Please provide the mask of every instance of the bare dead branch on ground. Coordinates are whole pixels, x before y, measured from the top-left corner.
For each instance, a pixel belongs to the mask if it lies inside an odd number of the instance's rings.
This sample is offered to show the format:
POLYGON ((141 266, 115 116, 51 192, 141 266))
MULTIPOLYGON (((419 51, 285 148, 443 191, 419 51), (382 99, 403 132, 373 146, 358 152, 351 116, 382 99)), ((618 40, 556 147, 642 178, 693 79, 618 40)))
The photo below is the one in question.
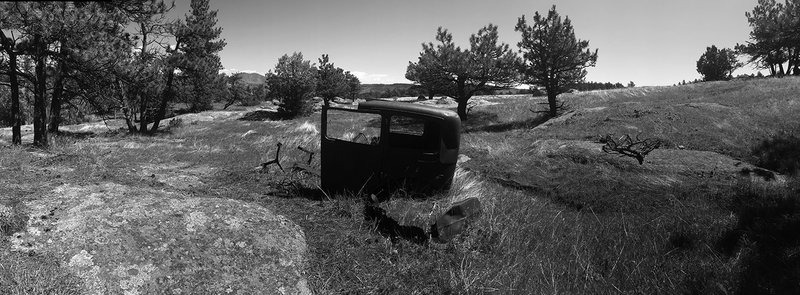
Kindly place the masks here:
POLYGON ((615 140, 610 133, 603 138, 600 140, 606 144, 602 148, 603 152, 614 154, 619 154, 622 156, 634 157, 638 161, 640 165, 643 164, 644 158, 647 154, 661 146, 662 142, 661 140, 654 138, 647 138, 640 141, 638 133, 635 140, 628 135, 627 134, 615 140))
POLYGON ((277 148, 274 159, 267 162, 261 164, 262 172, 267 170, 267 166, 272 164, 276 164, 280 169, 281 171, 285 171, 280 163, 280 161, 279 157, 281 146, 284 145, 280 142, 278 142, 276 146, 277 146, 277 148))

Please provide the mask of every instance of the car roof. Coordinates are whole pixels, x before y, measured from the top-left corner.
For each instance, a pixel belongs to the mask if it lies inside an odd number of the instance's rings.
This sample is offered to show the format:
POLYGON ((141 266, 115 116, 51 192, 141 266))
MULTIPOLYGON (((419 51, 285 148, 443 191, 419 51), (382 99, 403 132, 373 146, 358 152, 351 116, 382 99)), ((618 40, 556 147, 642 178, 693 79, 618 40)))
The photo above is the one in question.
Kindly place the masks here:
POLYGON ((370 101, 359 103, 358 110, 364 110, 391 111, 408 113, 450 120, 454 119, 460 121, 459 117, 454 111, 446 109, 412 103, 375 100, 370 101))

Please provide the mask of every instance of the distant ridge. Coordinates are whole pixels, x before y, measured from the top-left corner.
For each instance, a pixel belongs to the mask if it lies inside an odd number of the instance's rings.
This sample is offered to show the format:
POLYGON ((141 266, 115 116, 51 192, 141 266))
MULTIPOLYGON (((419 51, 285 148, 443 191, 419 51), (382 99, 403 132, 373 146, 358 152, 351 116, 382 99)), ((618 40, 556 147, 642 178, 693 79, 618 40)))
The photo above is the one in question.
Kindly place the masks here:
POLYGON ((362 84, 360 93, 383 93, 389 91, 395 92, 399 91, 400 92, 404 92, 411 88, 415 86, 414 84, 404 83, 394 83, 392 84, 362 84))
POLYGON ((247 73, 242 72, 234 74, 241 77, 241 82, 245 84, 252 85, 260 85, 265 83, 265 76, 257 73, 247 73))

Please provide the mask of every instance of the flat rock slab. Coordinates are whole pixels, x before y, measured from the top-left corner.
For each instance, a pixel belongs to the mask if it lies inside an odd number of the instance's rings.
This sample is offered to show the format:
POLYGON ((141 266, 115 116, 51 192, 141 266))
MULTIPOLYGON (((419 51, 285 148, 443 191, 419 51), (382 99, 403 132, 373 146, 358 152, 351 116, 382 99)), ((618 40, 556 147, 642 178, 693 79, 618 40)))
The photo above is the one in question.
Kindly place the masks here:
MULTIPOLYGON (((668 175, 677 173, 707 175, 722 174, 748 176, 755 182, 772 182, 782 185, 786 183, 786 177, 725 155, 710 151, 671 149, 660 148, 654 150, 645 157, 644 168, 650 169, 655 172, 665 174, 660 176, 654 175, 644 177, 647 182, 655 184, 666 185, 677 183, 677 179, 668 175)), ((604 144, 590 141, 574 140, 543 139, 535 141, 523 156, 555 154, 564 152, 570 149, 584 150, 588 153, 603 154, 602 148, 604 144)), ((628 159, 635 163, 633 158, 628 159)))
POLYGON ((112 183, 84 186, 63 185, 55 189, 51 195, 26 203, 30 216, 26 230, 10 237, 12 251, 47 253, 59 258, 62 266, 83 279, 85 294, 310 294, 304 274, 305 237, 300 227, 285 218, 257 205, 228 199, 206 198, 188 198, 178 194, 149 189, 134 188, 112 183))

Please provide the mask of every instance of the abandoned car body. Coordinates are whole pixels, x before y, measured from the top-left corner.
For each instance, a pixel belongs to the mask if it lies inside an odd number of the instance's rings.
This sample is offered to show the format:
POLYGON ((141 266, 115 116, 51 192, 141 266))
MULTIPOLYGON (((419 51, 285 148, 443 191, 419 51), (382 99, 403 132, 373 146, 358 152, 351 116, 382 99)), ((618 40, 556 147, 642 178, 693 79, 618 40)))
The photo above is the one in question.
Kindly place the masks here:
POLYGON ((370 101, 359 104, 357 109, 342 108, 325 106, 322 110, 321 131, 321 187, 327 193, 364 193, 384 196, 401 188, 412 195, 429 194, 449 189, 452 182, 459 151, 461 122, 456 113, 449 110, 415 104, 383 101, 370 101), (344 124, 339 120, 328 120, 346 114, 351 120, 344 124))

